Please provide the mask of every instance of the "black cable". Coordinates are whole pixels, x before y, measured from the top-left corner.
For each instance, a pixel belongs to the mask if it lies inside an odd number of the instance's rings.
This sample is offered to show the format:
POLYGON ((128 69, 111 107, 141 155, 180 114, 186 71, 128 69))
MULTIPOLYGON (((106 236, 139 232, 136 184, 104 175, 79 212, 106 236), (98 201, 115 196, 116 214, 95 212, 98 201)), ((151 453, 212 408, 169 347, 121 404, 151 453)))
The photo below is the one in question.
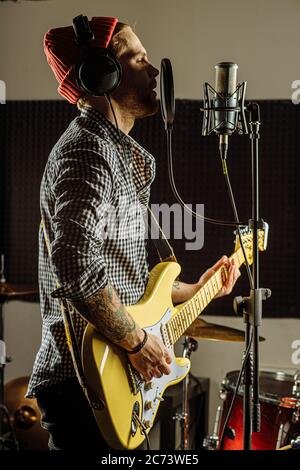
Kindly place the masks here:
POLYGON ((144 435, 146 440, 147 446, 147 450, 149 451, 151 450, 149 437, 145 426, 137 414, 134 411, 133 416, 133 417, 137 422, 137 423, 139 426, 141 431, 144 435))
MULTIPOLYGON (((226 160, 220 155, 221 157, 223 172, 227 186, 234 215, 235 220, 239 220, 238 214, 232 189, 229 177, 228 169, 227 167, 226 160)), ((246 266, 246 269, 250 286, 250 289, 254 289, 253 277, 252 276, 248 260, 243 243, 242 238, 240 227, 241 226, 237 225, 237 231, 240 243, 240 244, 243 254, 246 266)))
MULTIPOLYGON (((238 378, 235 392, 226 417, 220 439, 219 445, 219 449, 221 448, 224 435, 237 395, 242 375, 246 365, 250 351, 253 339, 253 332, 252 330, 251 338, 249 342, 248 346, 242 365, 238 378)), ((226 156, 222 159, 222 152, 220 149, 220 156, 222 164, 223 172, 227 186, 228 191, 234 215, 235 220, 239 220, 238 214, 233 193, 231 185, 227 166, 226 161, 226 156)), ((253 277, 251 273, 249 263, 245 251, 240 230, 240 226, 237 224, 237 231, 240 243, 245 261, 248 278, 250 286, 250 289, 254 289, 253 277)))
MULTIPOLYGON (((169 255, 164 257, 167 257, 172 256, 176 259, 175 253, 166 236, 155 216, 151 209, 149 203, 147 207, 147 208, 151 218, 150 220, 153 221, 156 225, 166 246, 169 253, 169 255)), ((118 124, 116 116, 111 100, 110 95, 107 93, 105 96, 110 106, 113 116, 114 120, 122 147, 123 155, 124 159, 123 166, 125 168, 126 153, 123 140, 118 124)), ((158 252, 158 257, 162 260, 163 257, 161 256, 160 251, 155 242, 155 240, 153 240, 153 241, 158 252)))
MULTIPOLYGON (((238 223, 222 221, 202 216, 202 215, 195 212, 186 205, 180 196, 177 190, 174 178, 173 170, 172 153, 172 141, 171 137, 172 129, 167 129, 167 142, 168 164, 169 178, 171 185, 172 190, 175 197, 182 207, 189 212, 195 217, 197 217, 209 223, 225 226, 247 226, 247 223, 238 222, 238 223)), ((117 130, 121 143, 123 150, 125 156, 125 152, 124 143, 120 131, 114 109, 112 105, 111 98, 108 92, 105 96, 111 108, 117 130)))
POLYGON ((173 168, 172 145, 172 129, 167 129, 167 143, 168 165, 169 179, 174 196, 183 208, 192 215, 206 222, 216 225, 235 227, 242 226, 248 226, 248 223, 238 221, 234 222, 223 221, 211 218, 205 217, 189 208, 184 202, 178 192, 176 186, 174 178, 173 168))
POLYGON ((245 367, 246 364, 249 356, 253 338, 253 332, 252 332, 250 341, 245 355, 242 364, 238 377, 236 385, 235 393, 234 394, 227 414, 226 417, 220 437, 218 449, 220 450, 222 445, 226 428, 233 409, 234 404, 236 400, 240 384, 245 367))
MULTIPOLYGON (((194 216, 199 218, 209 223, 225 226, 232 226, 236 227, 240 225, 244 227, 248 225, 247 223, 237 222, 238 223, 222 221, 202 216, 202 215, 195 212, 186 205, 180 196, 177 190, 174 178, 173 170, 172 153, 172 143, 171 135, 172 129, 167 129, 167 142, 168 164, 169 178, 171 185, 172 190, 175 197, 182 207, 194 216)), ((124 143, 120 131, 114 109, 112 105, 111 98, 108 92, 105 96, 109 104, 112 111, 113 116, 119 137, 123 150, 124 156, 126 155, 125 150, 124 143)))
POLYGON ((122 147, 123 151, 124 158, 126 158, 126 153, 123 140, 118 123, 116 116, 111 100, 109 93, 106 93, 105 96, 108 102, 113 115, 114 120, 117 130, 122 147))

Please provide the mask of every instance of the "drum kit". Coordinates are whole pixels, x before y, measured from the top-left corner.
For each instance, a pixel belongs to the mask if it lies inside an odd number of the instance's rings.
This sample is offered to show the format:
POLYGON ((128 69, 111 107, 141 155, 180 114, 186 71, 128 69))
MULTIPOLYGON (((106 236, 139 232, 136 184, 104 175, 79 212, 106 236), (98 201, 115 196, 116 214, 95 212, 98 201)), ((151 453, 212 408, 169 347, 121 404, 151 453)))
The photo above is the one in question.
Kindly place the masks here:
MULTIPOLYGON (((277 371, 260 371, 260 378, 261 427, 260 433, 253 433, 252 440, 252 450, 278 450, 288 446, 300 436, 300 372, 297 372, 294 376, 285 372, 277 371)), ((220 443, 220 450, 243 450, 243 386, 239 387, 238 394, 235 402, 227 425, 225 431, 222 443, 219 442, 220 430, 222 429, 233 395, 236 391, 236 387, 239 371, 232 371, 227 373, 225 378, 222 382, 220 393, 220 397, 224 404, 218 408, 215 422, 213 435, 206 438, 204 442, 206 448, 218 448, 220 443)))
MULTIPOLYGON (((261 432, 253 433, 252 444, 252 450, 288 450, 292 448, 300 448, 300 371, 294 374, 278 371, 260 371, 261 432)), ((220 390, 220 396, 222 403, 217 409, 213 432, 203 440, 203 448, 207 450, 243 450, 243 385, 240 386, 221 442, 220 441, 224 425, 236 388, 239 371, 229 371, 222 382, 220 390)), ((195 340, 202 339, 216 341, 243 342, 245 338, 244 332, 233 328, 206 322, 203 318, 198 318, 185 333, 186 337, 184 342, 183 355, 188 357, 198 348, 195 340)), ((188 377, 183 381, 182 402, 182 413, 175 418, 181 420, 181 449, 188 449, 188 408, 187 389, 188 377)), ((266 339, 260 336, 260 342, 266 339)))

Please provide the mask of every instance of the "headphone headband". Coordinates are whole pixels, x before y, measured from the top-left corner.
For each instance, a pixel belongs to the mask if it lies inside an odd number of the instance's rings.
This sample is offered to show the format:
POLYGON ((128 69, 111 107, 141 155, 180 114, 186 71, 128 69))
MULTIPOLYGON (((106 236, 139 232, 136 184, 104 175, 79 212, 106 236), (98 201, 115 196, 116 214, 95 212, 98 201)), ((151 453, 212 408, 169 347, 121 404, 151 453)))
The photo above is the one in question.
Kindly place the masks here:
POLYGON ((90 42, 95 39, 94 33, 93 32, 90 26, 87 16, 79 15, 77 17, 73 18, 73 25, 75 36, 75 40, 78 45, 81 46, 88 44, 90 42))

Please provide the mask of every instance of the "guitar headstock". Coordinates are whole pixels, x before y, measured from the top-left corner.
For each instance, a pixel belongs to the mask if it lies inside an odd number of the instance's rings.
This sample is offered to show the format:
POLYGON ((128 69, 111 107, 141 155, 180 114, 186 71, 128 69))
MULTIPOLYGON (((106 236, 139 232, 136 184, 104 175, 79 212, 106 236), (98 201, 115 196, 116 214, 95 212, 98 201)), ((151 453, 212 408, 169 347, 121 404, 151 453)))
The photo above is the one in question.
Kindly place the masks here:
MULTIPOLYGON (((252 230, 248 227, 244 227, 246 228, 241 229, 241 235, 242 241, 245 251, 249 264, 252 264, 253 260, 253 255, 252 251, 253 247, 253 237, 252 230)), ((260 251, 265 251, 267 247, 268 237, 269 225, 263 221, 264 227, 263 229, 259 229, 258 234, 258 247, 260 251)), ((235 239, 235 253, 241 246, 239 237, 237 232, 235 231, 236 238, 235 239)))

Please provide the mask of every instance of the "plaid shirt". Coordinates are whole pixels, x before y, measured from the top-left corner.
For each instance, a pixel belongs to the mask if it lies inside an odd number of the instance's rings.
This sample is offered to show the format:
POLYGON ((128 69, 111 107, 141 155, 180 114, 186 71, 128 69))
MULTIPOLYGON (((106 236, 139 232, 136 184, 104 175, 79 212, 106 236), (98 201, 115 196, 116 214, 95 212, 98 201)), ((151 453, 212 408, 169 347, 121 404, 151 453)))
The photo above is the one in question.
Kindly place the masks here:
MULTIPOLYGON (((116 128, 98 111, 88 107, 74 119, 51 151, 42 179, 40 204, 44 230, 40 226, 39 237, 39 279, 41 312, 43 321, 41 345, 36 357, 27 393, 28 397, 35 396, 36 392, 75 375, 70 353, 67 346, 63 322, 57 297, 64 297, 70 300, 87 298, 109 283, 113 285, 125 305, 135 304, 143 294, 148 278, 148 267, 145 240, 145 216, 150 194, 150 186, 155 174, 155 159, 131 138, 120 131, 124 146, 124 151, 116 128), (44 236, 45 229, 52 257, 49 256, 44 236)), ((77 313, 73 311, 73 319, 79 345, 87 322, 77 313)))

